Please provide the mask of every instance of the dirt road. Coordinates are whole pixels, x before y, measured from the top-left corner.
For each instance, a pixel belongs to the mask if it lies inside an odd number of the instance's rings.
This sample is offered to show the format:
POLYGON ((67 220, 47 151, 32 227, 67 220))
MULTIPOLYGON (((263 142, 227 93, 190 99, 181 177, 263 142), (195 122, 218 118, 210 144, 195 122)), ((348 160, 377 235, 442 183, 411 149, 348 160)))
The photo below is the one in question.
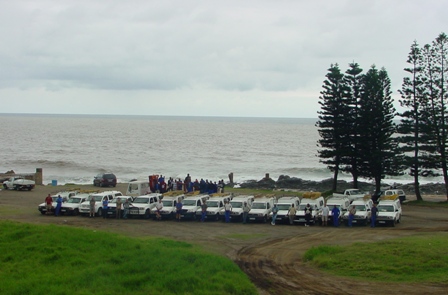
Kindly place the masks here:
MULTIPOLYGON (((340 228, 313 226, 309 227, 284 225, 254 224, 211 222, 182 222, 166 221, 158 222, 151 220, 134 219, 122 220, 65 216, 58 217, 41 215, 37 208, 38 204, 42 203, 48 193, 56 193, 65 187, 38 186, 32 192, 0 191, 0 219, 42 224, 56 224, 102 230, 135 237, 148 236, 159 236, 198 244, 212 252, 225 255, 236 262, 258 287, 260 294, 378 294, 387 293, 396 294, 400 293, 411 294, 446 294, 447 285, 374 283, 327 275, 303 263, 302 258, 305 251, 311 247, 323 244, 348 244, 359 242, 379 241, 396 237, 448 231, 448 209, 404 206, 403 211, 402 223, 393 228, 384 227, 372 229, 368 227, 340 228)), ((126 188, 125 184, 119 184, 116 189, 124 192, 126 188)), ((82 189, 94 189, 94 186, 83 186, 82 189)))

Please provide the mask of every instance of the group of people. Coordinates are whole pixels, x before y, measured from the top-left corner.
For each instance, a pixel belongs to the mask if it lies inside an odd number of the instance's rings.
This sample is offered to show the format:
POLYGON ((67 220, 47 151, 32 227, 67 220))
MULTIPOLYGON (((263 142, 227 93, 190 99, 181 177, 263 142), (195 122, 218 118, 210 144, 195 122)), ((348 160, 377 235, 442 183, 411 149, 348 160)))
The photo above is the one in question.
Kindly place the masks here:
MULTIPOLYGON (((119 196, 116 201, 116 205, 115 218, 118 219, 122 218, 127 219, 127 217, 129 213, 129 209, 131 205, 128 199, 129 198, 124 198, 123 202, 119 196), (121 212, 123 209, 123 215, 121 212)), ((109 201, 108 197, 104 197, 102 203, 102 216, 104 219, 108 217, 109 201)), ((95 199, 91 198, 89 202, 89 217, 94 219, 95 215, 95 199)))
MULTIPOLYGON (((332 214, 333 227, 339 227, 339 218, 341 213, 339 208, 335 205, 331 210, 332 214)), ((325 202, 325 204, 322 209, 322 225, 327 227, 329 217, 330 209, 325 202)), ((352 227, 353 222, 356 212, 356 206, 352 204, 349 208, 348 221, 348 227, 352 227)), ((378 214, 378 210, 374 202, 371 211, 371 227, 375 227, 376 219, 378 214)), ((308 203, 305 210, 306 226, 309 226, 309 221, 310 223, 312 209, 308 203)))
POLYGON ((195 191, 200 191, 200 193, 206 193, 210 194, 217 193, 224 193, 224 188, 225 184, 223 178, 217 182, 202 179, 198 180, 192 181, 190 174, 188 174, 183 181, 180 178, 176 179, 170 177, 167 181, 163 175, 154 175, 150 176, 150 186, 149 188, 152 193, 156 192, 163 193, 170 191, 183 191, 187 193, 195 191))
MULTIPOLYGON (((46 213, 47 215, 51 215, 52 214, 53 204, 53 199, 50 194, 48 194, 45 200, 46 208, 46 213)), ((63 200, 60 194, 57 198, 56 201, 56 206, 54 209, 54 215, 59 217, 61 209, 63 200)))

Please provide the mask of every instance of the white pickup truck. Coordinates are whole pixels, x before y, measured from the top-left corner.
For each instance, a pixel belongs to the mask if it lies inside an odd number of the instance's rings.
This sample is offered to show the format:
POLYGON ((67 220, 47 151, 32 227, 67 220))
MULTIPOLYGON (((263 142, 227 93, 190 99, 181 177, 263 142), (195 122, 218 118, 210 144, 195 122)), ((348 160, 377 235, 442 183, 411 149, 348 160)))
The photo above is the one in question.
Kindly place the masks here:
POLYGON ((3 185, 4 189, 26 190, 32 190, 35 186, 35 182, 31 180, 26 179, 21 176, 14 176, 3 182, 3 185))
POLYGON ((358 189, 347 189, 343 192, 341 192, 333 193, 333 197, 345 197, 349 198, 350 202, 355 200, 358 199, 362 199, 365 197, 366 193, 362 192, 358 189))

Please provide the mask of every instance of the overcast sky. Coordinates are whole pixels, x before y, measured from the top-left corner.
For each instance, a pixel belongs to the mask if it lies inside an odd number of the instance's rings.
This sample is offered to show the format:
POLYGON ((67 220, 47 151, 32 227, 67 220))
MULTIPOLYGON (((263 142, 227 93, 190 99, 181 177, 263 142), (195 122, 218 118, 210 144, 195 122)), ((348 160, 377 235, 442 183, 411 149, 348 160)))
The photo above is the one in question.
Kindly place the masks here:
POLYGON ((386 68, 392 81, 396 106, 410 47, 415 39, 420 45, 432 42, 442 31, 448 33, 448 0, 390 0, 384 1, 338 0, 214 1, 88 0, 20 1, 0 0, 0 93, 0 113, 101 114, 214 116, 289 117, 315 118, 319 109, 318 99, 327 70, 332 63, 338 63, 344 72, 353 60, 366 71, 373 65, 386 68))

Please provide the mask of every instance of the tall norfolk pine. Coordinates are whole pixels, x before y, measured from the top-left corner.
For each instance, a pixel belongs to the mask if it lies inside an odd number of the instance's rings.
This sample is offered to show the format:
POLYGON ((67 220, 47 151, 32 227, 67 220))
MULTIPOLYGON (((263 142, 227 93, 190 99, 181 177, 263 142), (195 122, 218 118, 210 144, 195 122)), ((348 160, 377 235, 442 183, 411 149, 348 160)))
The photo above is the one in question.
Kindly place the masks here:
POLYGON ((340 170, 351 173, 356 187, 358 177, 375 179, 376 188, 379 192, 381 180, 387 174, 396 174, 396 165, 395 144, 391 137, 394 132, 393 117, 395 111, 392 105, 390 82, 387 73, 384 69, 378 70, 373 66, 366 75, 361 75, 362 71, 357 64, 353 63, 343 76, 338 66, 331 66, 326 76, 321 94, 319 103, 323 109, 319 113, 319 120, 316 125, 322 138, 318 141, 319 150, 318 155, 323 163, 327 164, 329 169, 334 172, 333 191, 337 188, 337 177, 340 170))
POLYGON ((419 188, 419 176, 437 175, 440 169, 444 178, 446 192, 448 197, 447 148, 448 119, 447 106, 448 93, 447 89, 448 79, 447 55, 448 47, 448 37, 442 32, 431 45, 426 44, 421 50, 416 42, 411 46, 411 51, 408 57, 408 62, 411 67, 404 70, 411 75, 411 78, 407 77, 403 79, 400 104, 408 109, 399 115, 403 118, 398 129, 400 133, 401 151, 406 154, 405 162, 411 170, 410 172, 414 177, 417 198, 421 199, 419 188))
POLYGON ((344 76, 341 72, 339 65, 331 65, 326 76, 321 93, 319 104, 321 105, 321 111, 317 111, 319 120, 316 124, 321 138, 318 142, 318 146, 322 147, 318 151, 318 155, 323 163, 334 173, 332 190, 337 190, 337 180, 342 158, 342 157, 348 153, 348 149, 347 145, 349 134, 348 126, 349 122, 347 114, 349 113, 346 94, 347 92, 347 87, 343 80, 344 76))

